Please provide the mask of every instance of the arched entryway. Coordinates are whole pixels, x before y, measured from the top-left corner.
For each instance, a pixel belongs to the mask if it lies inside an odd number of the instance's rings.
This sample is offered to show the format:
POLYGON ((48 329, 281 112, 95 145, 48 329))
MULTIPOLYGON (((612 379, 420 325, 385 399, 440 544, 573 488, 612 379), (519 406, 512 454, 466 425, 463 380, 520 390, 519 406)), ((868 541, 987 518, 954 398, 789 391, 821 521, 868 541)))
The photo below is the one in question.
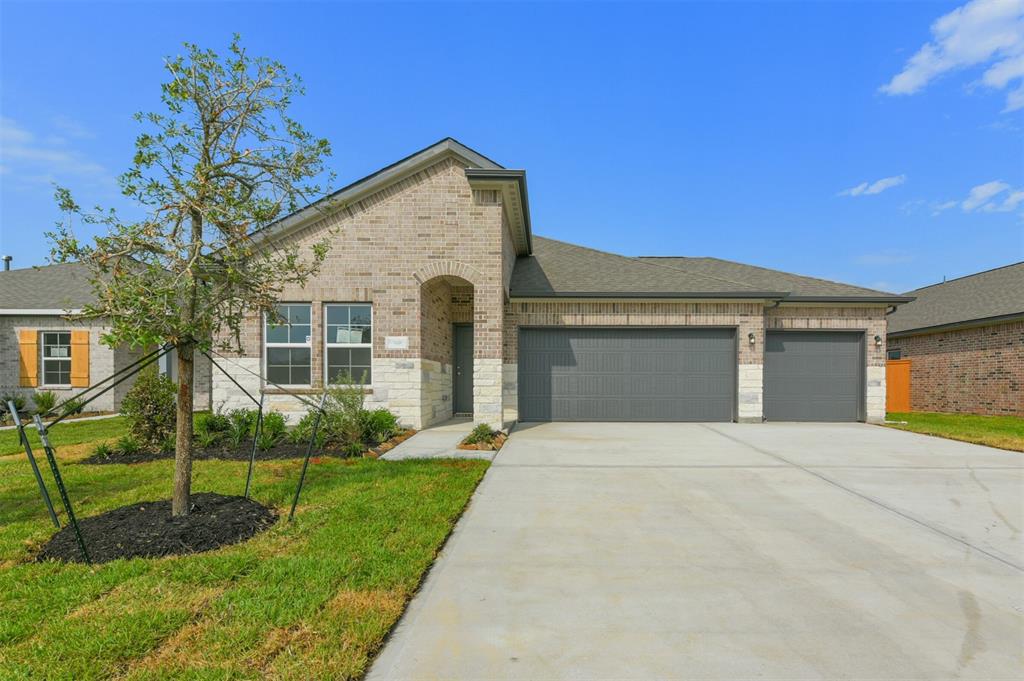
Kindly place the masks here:
POLYGON ((423 427, 441 422, 455 416, 474 416, 473 376, 474 372, 474 286, 468 279, 452 274, 439 274, 422 282, 420 286, 420 351, 422 372, 420 394, 423 427))

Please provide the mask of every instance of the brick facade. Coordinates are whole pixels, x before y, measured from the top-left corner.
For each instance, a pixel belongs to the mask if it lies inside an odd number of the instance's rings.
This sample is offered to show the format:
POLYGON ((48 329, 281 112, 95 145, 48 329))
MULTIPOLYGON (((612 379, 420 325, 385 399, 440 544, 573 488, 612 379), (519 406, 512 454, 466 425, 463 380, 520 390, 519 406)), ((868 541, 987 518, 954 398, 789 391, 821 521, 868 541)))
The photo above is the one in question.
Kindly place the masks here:
POLYGON ((893 338, 888 345, 889 350, 900 350, 902 358, 911 360, 911 407, 913 411, 944 412, 1024 416, 1024 320, 1002 324, 893 338))

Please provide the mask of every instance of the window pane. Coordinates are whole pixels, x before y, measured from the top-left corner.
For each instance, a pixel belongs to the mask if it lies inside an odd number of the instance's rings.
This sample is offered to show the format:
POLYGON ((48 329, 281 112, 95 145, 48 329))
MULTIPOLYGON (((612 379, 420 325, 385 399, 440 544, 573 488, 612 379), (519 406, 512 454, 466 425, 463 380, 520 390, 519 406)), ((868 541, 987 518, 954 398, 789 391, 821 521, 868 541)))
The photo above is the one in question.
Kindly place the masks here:
POLYGON ((358 305, 354 306, 349 306, 350 312, 350 324, 355 325, 369 325, 371 322, 371 317, 370 306, 366 305, 358 305))
POLYGON ((347 325, 349 322, 349 306, 341 305, 327 305, 327 323, 330 325, 347 325))
POLYGON ((311 363, 311 350, 307 348, 290 348, 291 356, 291 364, 294 366, 298 365, 301 366, 309 367, 311 363))
POLYGON ((311 369, 307 366, 305 367, 293 367, 291 373, 291 384, 296 385, 307 385, 311 383, 311 369))
POLYGON ((288 310, 287 317, 290 324, 295 325, 305 325, 307 326, 311 324, 311 309, 309 305, 289 305, 288 310))
POLYGON ((273 326, 268 323, 267 332, 267 343, 288 343, 288 326, 273 326))
POLYGON ((267 348, 267 360, 268 366, 286 366, 290 364, 290 350, 287 348, 267 348))
POLYGON ((287 366, 268 366, 267 373, 267 378, 269 382, 286 385, 290 383, 290 373, 287 366))
POLYGON ((363 366, 365 367, 370 365, 371 352, 369 348, 351 348, 351 363, 354 365, 363 366))
POLYGON ((290 335, 289 342, 302 344, 310 342, 311 327, 308 325, 292 325, 290 328, 290 335))

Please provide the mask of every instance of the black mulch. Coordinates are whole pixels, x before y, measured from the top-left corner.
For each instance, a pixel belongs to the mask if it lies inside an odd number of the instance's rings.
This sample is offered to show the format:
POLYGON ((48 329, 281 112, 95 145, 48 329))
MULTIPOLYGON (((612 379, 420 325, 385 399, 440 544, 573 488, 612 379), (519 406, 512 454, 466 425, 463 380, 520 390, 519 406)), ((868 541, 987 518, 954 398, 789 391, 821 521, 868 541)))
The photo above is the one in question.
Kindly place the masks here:
MULTIPOLYGON (((279 518, 274 510, 243 497, 200 492, 191 496, 192 510, 186 517, 172 517, 170 500, 135 503, 78 521, 91 559, 96 564, 123 558, 171 556, 207 551, 246 540, 272 526, 279 518)), ((44 546, 37 561, 55 560, 73 562, 85 562, 72 529, 69 524, 56 533, 44 546)))
MULTIPOLYGON (((114 451, 108 454, 95 454, 83 459, 80 463, 97 465, 110 464, 126 464, 143 463, 174 458, 174 451, 141 450, 130 454, 114 451)), ((228 446, 219 446, 208 448, 201 448, 194 445, 193 452, 193 459, 198 460, 211 459, 241 461, 249 461, 252 444, 250 440, 238 447, 228 446)), ((307 443, 297 444, 289 442, 282 442, 267 450, 256 450, 256 461, 303 458, 306 454, 307 443)), ((345 456, 339 448, 314 448, 313 456, 345 456)))

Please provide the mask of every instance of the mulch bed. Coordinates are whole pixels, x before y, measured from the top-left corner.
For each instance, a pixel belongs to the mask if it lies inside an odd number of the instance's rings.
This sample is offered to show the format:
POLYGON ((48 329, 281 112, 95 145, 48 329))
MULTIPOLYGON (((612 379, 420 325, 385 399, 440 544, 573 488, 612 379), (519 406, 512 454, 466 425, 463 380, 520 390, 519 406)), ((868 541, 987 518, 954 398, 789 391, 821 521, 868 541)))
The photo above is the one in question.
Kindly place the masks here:
MULTIPOLYGON (((129 454, 115 451, 105 455, 95 454, 83 459, 80 463, 94 465, 143 463, 174 458, 174 451, 166 452, 144 450, 129 454)), ((219 460, 248 461, 251 454, 252 440, 248 440, 237 448, 230 445, 220 445, 209 448, 201 448, 194 445, 193 452, 193 460, 219 460)), ((307 448, 307 443, 296 444, 289 442, 281 442, 268 450, 256 450, 256 460, 261 461, 304 458, 307 448)), ((363 455, 375 458, 412 436, 417 431, 407 430, 387 441, 365 451, 363 455)), ((321 456, 348 457, 340 447, 328 446, 321 449, 314 447, 312 455, 321 456)))
MULTIPOLYGON (((170 500, 142 502, 125 506, 94 516, 78 520, 86 545, 93 563, 102 563, 123 558, 149 558, 197 553, 244 541, 272 526, 279 518, 274 510, 244 497, 199 492, 191 496, 192 510, 186 517, 172 517, 170 500)), ((62 528, 44 545, 37 561, 55 560, 69 562, 84 562, 72 526, 62 528)))

